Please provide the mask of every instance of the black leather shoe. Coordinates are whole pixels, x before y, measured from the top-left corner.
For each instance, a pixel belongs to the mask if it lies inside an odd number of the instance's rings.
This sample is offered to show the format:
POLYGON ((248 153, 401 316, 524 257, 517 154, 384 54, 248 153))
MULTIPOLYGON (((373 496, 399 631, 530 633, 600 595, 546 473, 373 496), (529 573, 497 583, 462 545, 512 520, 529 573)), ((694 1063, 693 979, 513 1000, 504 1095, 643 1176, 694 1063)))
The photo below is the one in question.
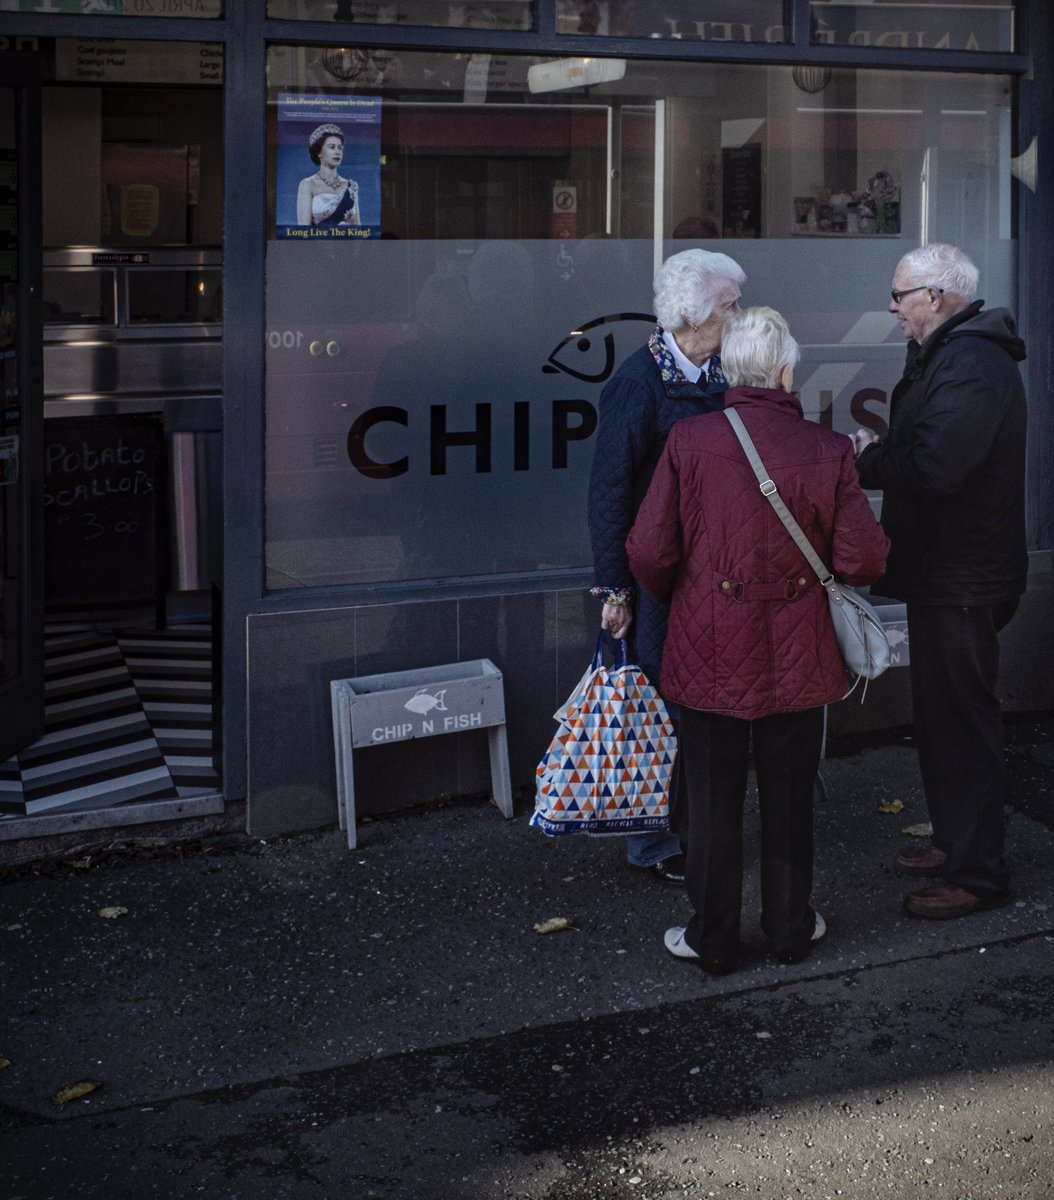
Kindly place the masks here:
POLYGON ((680 887, 685 881, 685 858, 684 854, 678 854, 654 864, 650 868, 651 872, 662 881, 680 887))

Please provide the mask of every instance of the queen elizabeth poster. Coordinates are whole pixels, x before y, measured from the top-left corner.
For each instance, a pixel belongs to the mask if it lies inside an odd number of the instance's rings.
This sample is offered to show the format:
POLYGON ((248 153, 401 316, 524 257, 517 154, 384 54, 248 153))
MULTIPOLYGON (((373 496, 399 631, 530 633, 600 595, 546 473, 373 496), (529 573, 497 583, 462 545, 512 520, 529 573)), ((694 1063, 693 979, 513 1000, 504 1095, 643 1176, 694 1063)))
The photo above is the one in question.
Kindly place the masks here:
POLYGON ((380 237, 380 142, 381 98, 355 95, 303 95, 282 93, 278 102, 278 151, 276 209, 276 237, 281 238, 340 238, 361 240, 380 237))

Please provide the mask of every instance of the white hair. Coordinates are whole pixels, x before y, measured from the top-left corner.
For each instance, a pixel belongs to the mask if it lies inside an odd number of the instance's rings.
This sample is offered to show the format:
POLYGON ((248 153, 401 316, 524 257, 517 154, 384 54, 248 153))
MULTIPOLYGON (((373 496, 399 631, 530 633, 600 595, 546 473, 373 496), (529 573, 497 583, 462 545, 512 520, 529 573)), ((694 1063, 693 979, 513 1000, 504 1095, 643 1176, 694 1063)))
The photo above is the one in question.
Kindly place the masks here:
POLYGON ((785 367, 794 367, 800 359, 800 349, 781 314, 768 307, 752 307, 735 316, 726 327, 722 340, 721 357, 722 368, 731 386, 749 386, 775 389, 780 386, 780 375, 785 367))
POLYGON ((746 280, 745 271, 726 254, 698 249, 691 249, 671 256, 663 263, 654 280, 654 300, 657 319, 664 329, 674 332, 685 324, 699 325, 706 321, 713 311, 716 296, 722 285, 732 283, 741 286, 746 280))
POLYGON ((976 295, 979 279, 979 271, 970 258, 958 247, 945 243, 931 243, 909 252, 902 257, 901 262, 912 279, 951 295, 972 299, 976 295))

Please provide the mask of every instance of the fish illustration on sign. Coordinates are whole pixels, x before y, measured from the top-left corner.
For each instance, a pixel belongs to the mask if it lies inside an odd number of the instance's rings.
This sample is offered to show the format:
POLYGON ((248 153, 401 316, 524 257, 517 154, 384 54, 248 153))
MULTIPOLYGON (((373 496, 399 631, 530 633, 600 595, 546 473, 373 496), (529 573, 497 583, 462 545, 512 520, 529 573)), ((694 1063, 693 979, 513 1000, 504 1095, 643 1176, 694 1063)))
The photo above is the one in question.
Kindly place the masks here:
POLYGON ((408 710, 420 715, 424 715, 435 709, 446 712, 445 696, 446 688, 433 693, 429 692, 427 688, 420 688, 403 706, 408 710))
POLYGON ((885 627, 886 637, 891 649, 891 666, 906 666, 909 662, 909 634, 906 626, 893 625, 885 627))
POLYGON ((545 373, 552 374, 562 372, 584 382, 597 383, 605 382, 613 372, 615 365, 615 340, 610 330, 600 335, 602 326, 617 326, 627 322, 643 322, 654 328, 655 320, 653 315, 634 312, 607 314, 587 322, 564 338, 554 349, 541 369, 545 373), (587 356, 584 365, 580 358, 578 368, 561 359, 561 352, 573 344, 574 351, 587 356), (580 369, 583 365, 589 369, 580 369))

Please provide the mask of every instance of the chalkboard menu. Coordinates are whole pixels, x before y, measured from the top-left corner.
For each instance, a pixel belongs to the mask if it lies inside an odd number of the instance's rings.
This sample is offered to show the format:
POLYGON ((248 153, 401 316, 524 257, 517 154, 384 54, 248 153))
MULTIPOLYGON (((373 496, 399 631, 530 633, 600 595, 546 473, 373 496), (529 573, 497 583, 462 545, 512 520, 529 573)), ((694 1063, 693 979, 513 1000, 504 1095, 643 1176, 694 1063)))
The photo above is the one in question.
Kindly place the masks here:
POLYGON ((122 415, 48 419, 44 421, 45 439, 44 467, 45 599, 47 609, 155 603, 162 607, 167 586, 164 432, 160 416, 122 415))
POLYGON ((722 150, 722 160, 723 224, 725 237, 760 237, 762 232, 761 221, 761 200, 762 186, 761 149, 759 145, 748 145, 740 148, 726 148, 722 150))

